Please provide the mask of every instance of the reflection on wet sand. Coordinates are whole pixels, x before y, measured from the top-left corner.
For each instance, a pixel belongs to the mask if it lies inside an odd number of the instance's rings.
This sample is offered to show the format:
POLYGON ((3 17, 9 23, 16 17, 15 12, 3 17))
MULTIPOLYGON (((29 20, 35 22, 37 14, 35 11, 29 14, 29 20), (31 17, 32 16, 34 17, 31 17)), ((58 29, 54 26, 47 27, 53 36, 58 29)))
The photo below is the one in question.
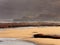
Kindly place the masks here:
POLYGON ((0 38, 0 42, 1 40, 0 45, 36 45, 34 43, 21 40, 17 40, 16 38, 0 38))

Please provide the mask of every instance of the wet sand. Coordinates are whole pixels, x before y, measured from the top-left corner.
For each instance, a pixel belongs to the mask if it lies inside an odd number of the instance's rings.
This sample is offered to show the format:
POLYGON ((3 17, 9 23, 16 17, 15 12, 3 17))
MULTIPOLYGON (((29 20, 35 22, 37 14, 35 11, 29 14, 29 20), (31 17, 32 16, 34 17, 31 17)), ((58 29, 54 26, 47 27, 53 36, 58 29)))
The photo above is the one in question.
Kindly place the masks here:
POLYGON ((60 27, 23 27, 19 28, 11 28, 3 29, 3 31, 0 31, 0 38, 17 38, 18 40, 22 39, 23 40, 30 41, 36 43, 38 45, 60 45, 60 39, 56 39, 48 38, 33 38, 34 33, 35 34, 39 34, 37 33, 42 34, 55 35, 60 35, 60 27))

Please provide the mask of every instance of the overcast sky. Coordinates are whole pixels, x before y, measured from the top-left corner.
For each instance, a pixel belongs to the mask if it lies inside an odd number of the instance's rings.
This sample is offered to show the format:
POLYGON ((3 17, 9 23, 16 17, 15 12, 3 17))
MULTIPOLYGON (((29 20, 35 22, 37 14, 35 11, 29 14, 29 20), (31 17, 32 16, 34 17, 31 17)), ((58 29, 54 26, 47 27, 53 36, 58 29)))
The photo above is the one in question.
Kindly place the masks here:
POLYGON ((53 20, 56 21, 60 21, 60 0, 0 0, 0 19, 15 19, 28 20, 40 20, 38 21, 43 20, 44 21, 45 20, 49 21, 53 20))

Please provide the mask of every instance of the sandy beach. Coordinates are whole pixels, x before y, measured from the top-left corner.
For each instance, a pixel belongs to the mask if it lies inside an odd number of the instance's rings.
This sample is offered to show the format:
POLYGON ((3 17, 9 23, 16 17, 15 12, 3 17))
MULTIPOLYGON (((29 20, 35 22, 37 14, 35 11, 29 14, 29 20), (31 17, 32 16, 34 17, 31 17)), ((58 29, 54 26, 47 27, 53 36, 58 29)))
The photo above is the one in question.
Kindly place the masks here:
POLYGON ((21 27, 19 28, 10 28, 4 29, 1 31, 0 32, 0 38, 17 38, 19 40, 20 39, 33 42, 37 44, 38 45, 60 45, 60 39, 56 39, 48 38, 33 38, 33 35, 36 34, 42 34, 55 35, 60 35, 60 27, 21 27))

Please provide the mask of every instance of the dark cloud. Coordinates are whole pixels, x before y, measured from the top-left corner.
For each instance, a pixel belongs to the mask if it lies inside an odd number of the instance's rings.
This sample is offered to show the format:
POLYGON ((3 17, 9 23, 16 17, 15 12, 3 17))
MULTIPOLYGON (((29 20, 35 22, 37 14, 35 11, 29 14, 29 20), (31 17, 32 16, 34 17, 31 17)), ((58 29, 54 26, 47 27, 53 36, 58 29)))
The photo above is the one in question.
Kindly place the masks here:
POLYGON ((0 0, 0 19, 19 19, 24 21, 25 20, 38 20, 38 21, 42 20, 46 20, 50 21, 48 20, 60 21, 60 0, 0 0))

